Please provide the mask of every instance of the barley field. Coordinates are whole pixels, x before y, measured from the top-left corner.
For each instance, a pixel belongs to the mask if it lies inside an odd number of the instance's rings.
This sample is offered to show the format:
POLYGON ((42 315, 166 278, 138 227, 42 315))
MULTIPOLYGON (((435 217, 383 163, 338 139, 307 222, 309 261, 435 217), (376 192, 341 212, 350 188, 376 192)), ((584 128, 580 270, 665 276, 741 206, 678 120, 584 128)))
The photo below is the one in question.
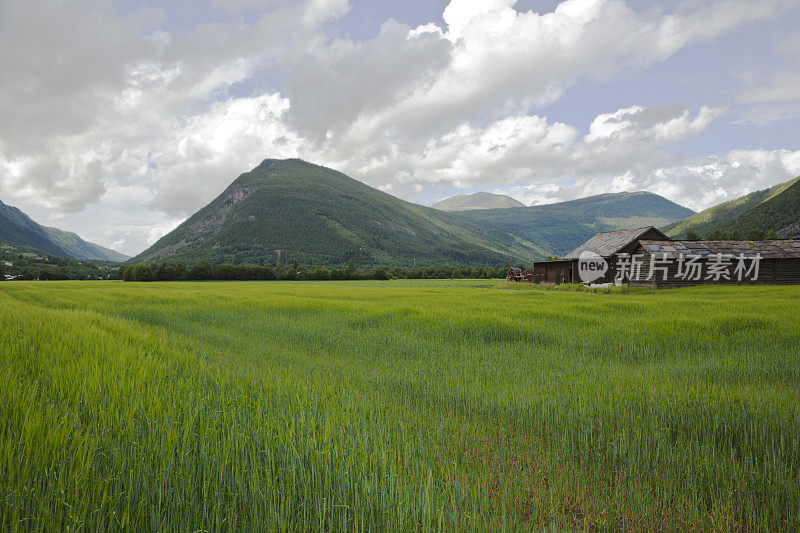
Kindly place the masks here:
POLYGON ((707 287, 657 292, 637 291, 602 294, 537 289, 511 290, 485 282, 264 282, 244 283, 0 282, 0 530, 81 530, 280 531, 605 529, 648 530, 798 530, 800 515, 800 287, 707 287))

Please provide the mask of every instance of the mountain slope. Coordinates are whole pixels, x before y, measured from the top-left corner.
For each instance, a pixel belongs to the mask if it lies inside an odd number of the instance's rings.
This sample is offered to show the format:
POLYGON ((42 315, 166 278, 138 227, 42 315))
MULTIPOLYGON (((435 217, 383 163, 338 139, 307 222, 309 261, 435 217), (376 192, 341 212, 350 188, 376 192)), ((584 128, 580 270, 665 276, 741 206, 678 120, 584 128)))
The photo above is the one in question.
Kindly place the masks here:
POLYGON ((76 234, 42 226, 37 223, 16 207, 9 206, 0 201, 0 244, 10 246, 21 251, 47 255, 66 257, 77 259, 91 259, 121 262, 129 258, 125 255, 92 243, 85 241, 76 234))
POLYGON ((764 190, 755 192, 739 198, 710 208, 679 222, 667 226, 663 229, 667 235, 673 237, 685 237, 690 231, 706 237, 715 230, 728 233, 736 231, 743 237, 754 231, 765 233, 773 229, 782 237, 788 238, 800 234, 800 177, 764 190))
POLYGON ((71 257, 78 259, 94 259, 121 262, 126 261, 130 257, 108 248, 86 241, 76 234, 49 227, 42 227, 51 240, 63 250, 71 257))
POLYGON ((16 207, 6 205, 0 201, 0 245, 9 245, 22 251, 60 256, 67 255, 63 250, 50 240, 43 228, 36 223, 16 207))
POLYGON ((501 209, 466 211, 459 213, 460 216, 493 231, 503 232, 525 241, 534 243, 554 255, 562 256, 600 232, 641 227, 650 225, 661 226, 680 220, 694 214, 694 212, 653 193, 643 192, 604 194, 555 204, 501 209))
POLYGON ((445 211, 461 211, 479 209, 487 209, 517 207, 524 207, 524 204, 511 197, 504 195, 485 192, 478 192, 470 195, 457 195, 440 201, 431 205, 433 208, 445 211))
POLYGON ((241 175, 218 197, 131 262, 178 261, 191 264, 203 261, 248 264, 274 263, 279 257, 283 264, 295 261, 308 265, 343 266, 351 260, 358 266, 416 266, 443 264, 496 265, 516 259, 530 260, 543 256, 543 251, 500 232, 488 231, 455 215, 403 201, 333 170, 296 159, 282 160, 267 159, 253 170, 241 175))

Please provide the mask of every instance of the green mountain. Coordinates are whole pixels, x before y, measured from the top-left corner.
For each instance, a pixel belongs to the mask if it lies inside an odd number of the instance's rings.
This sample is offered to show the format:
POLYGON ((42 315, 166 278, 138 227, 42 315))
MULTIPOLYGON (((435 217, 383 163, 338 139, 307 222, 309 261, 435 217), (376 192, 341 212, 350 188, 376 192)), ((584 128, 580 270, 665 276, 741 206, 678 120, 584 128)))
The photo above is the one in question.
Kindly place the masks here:
POLYGON ((127 260, 127 256, 95 244, 87 242, 74 233, 66 232, 53 228, 41 226, 16 207, 9 206, 0 201, 0 245, 20 251, 25 252, 87 260, 89 259, 121 262, 127 260))
POLYGON ((511 207, 523 207, 526 205, 513 198, 505 195, 483 192, 478 192, 470 195, 457 195, 440 201, 431 205, 433 208, 445 211, 461 211, 479 209, 508 208, 511 207))
POLYGON ((479 266, 500 265, 513 260, 531 260, 544 256, 544 251, 533 245, 499 232, 488 230, 452 214, 406 202, 333 170, 296 159, 282 160, 267 159, 251 171, 241 175, 218 197, 133 260, 137 263, 165 261, 192 264, 203 261, 238 264, 271 264, 278 260, 284 264, 296 261, 306 265, 343 266, 352 260, 359 267, 390 266, 422 266, 452 264, 479 266))
POLYGON ((121 262, 125 261, 131 257, 110 249, 84 240, 76 234, 49 227, 42 227, 52 241, 68 254, 68 257, 79 259, 91 259, 121 262))
POLYGON ((10 246, 21 251, 61 256, 65 255, 64 251, 51 241, 43 228, 36 223, 20 210, 12 206, 8 206, 0 201, 0 245, 10 246))
POLYGON ((643 192, 605 194, 559 203, 546 205, 500 209, 465 211, 458 215, 486 228, 505 233, 523 241, 534 243, 552 255, 562 256, 575 248, 597 233, 648 226, 662 226, 692 216, 694 212, 653 193, 643 192))
POLYGON ((730 234, 736 232, 743 238, 754 232, 765 234, 773 229, 781 238, 790 238, 800 236, 800 177, 764 190, 755 192, 731 201, 717 205, 671 225, 666 226, 663 230, 669 237, 684 237, 692 231, 702 237, 707 237, 713 232, 717 231, 730 234))
POLYGON ((449 213, 403 201, 333 170, 296 159, 282 160, 267 159, 255 169, 240 176, 218 197, 137 257, 130 263, 169 262, 197 263, 266 264, 298 262, 306 265, 343 266, 352 260, 359 267, 457 264, 475 266, 530 262, 553 253, 564 254, 599 231, 667 224, 694 213, 650 192, 612 194, 546 206, 477 210, 449 213))

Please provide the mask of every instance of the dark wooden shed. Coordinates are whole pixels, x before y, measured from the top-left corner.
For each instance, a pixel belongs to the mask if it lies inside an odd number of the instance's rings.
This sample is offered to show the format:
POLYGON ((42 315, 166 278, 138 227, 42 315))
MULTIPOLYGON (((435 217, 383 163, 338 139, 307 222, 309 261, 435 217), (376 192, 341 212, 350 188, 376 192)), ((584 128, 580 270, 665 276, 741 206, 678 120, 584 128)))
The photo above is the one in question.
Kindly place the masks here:
POLYGON ((550 283, 554 284, 571 283, 576 282, 577 260, 573 259, 557 259, 555 260, 539 261, 534 263, 532 270, 533 274, 533 281, 537 283, 550 283))
POLYGON ((608 263, 609 267, 604 276, 594 281, 594 283, 613 283, 616 276, 616 255, 620 253, 632 253, 640 239, 669 241, 671 239, 654 227, 646 227, 599 233, 574 250, 569 253, 562 259, 535 262, 533 268, 536 273, 537 282, 543 282, 559 284, 572 282, 581 283, 578 273, 578 262, 582 252, 589 251, 605 259, 608 263))
POLYGON ((644 286, 656 288, 665 288, 709 284, 800 284, 800 239, 761 241, 679 241, 665 242, 650 240, 640 240, 630 257, 624 256, 620 257, 623 268, 631 274, 629 285, 634 286, 644 286))

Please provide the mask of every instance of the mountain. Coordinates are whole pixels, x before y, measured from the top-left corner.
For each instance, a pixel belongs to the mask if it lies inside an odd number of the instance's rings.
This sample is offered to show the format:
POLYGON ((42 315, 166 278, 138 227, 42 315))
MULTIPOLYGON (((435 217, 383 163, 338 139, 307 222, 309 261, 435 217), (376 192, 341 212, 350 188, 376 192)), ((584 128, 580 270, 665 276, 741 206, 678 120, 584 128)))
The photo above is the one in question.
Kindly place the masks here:
POLYGON ((502 232, 520 240, 533 243, 554 255, 562 256, 575 248, 597 233, 648 226, 662 226, 692 216, 694 212, 653 193, 645 192, 605 194, 554 204, 500 209, 465 211, 458 215, 495 232, 502 232))
POLYGON ((86 241, 75 234, 48 227, 41 226, 16 207, 9 206, 0 201, 0 245, 6 245, 25 252, 87 260, 87 259, 113 261, 121 262, 127 260, 128 256, 86 241))
POLYGON ((69 257, 77 259, 90 259, 123 262, 130 258, 130 257, 116 251, 84 240, 75 233, 63 231, 52 227, 43 227, 52 242, 67 253, 69 257))
POLYGON ((30 252, 61 256, 66 256, 65 252, 51 241, 45 230, 16 207, 9 206, 0 201, 0 245, 8 245, 26 252, 30 252))
POLYGON ((508 208, 511 207, 524 207, 524 204, 513 198, 505 195, 482 192, 478 192, 470 195, 458 195, 450 197, 435 203, 431 207, 444 211, 461 211, 479 209, 508 208))
POLYGON ((214 200, 130 262, 135 263, 159 262, 257 264, 289 263, 295 261, 308 265, 343 266, 352 260, 358 267, 455 264, 479 266, 529 262, 553 253, 564 254, 598 232, 652 225, 665 225, 694 213, 655 194, 645 193, 610 194, 545 206, 477 210, 449 213, 403 201, 334 170, 295 159, 281 160, 267 159, 254 169, 240 176, 214 200))
POLYGON ((500 265, 513 260, 532 260, 544 256, 544 250, 503 233, 485 229, 454 214, 406 202, 333 170, 296 159, 281 160, 267 159, 252 171, 242 174, 217 198, 130 262, 135 263, 165 261, 192 264, 203 261, 238 264, 273 264, 278 258, 283 265, 295 261, 306 265, 343 266, 352 260, 359 267, 386 266, 419 266, 449 264, 481 266, 500 265))
POLYGON ((714 231, 729 233, 736 232, 744 239, 752 232, 766 233, 773 229, 782 238, 800 237, 800 177, 789 181, 764 190, 755 192, 731 201, 712 207, 683 220, 663 228, 664 232, 670 237, 684 237, 691 231, 705 238, 714 231))

